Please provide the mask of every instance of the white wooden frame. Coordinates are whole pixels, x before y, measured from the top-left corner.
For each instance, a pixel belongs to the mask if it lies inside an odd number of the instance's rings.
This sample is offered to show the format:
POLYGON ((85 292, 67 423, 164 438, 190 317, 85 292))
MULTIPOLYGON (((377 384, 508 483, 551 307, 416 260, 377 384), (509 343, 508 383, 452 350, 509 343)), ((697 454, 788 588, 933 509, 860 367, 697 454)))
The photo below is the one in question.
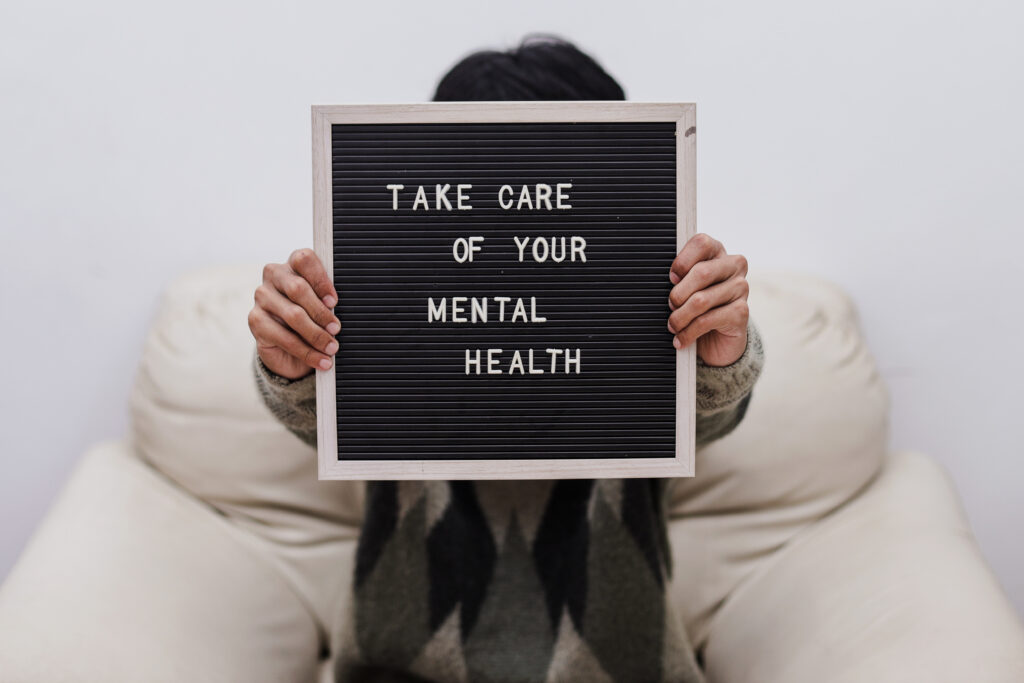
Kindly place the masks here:
MULTIPOLYGON (((550 102, 496 102, 400 104, 388 105, 325 105, 312 107, 313 212, 315 249, 333 281, 333 224, 331 164, 331 124, 352 123, 672 122, 676 123, 677 149, 677 251, 696 231, 696 128, 694 103, 649 103, 594 101, 550 102)), ((337 457, 337 429, 334 367, 326 371, 316 370, 319 478, 387 480, 420 479, 548 479, 571 478, 682 477, 694 476, 696 355, 693 344, 676 352, 676 455, 672 458, 580 458, 476 460, 339 461, 337 457)))

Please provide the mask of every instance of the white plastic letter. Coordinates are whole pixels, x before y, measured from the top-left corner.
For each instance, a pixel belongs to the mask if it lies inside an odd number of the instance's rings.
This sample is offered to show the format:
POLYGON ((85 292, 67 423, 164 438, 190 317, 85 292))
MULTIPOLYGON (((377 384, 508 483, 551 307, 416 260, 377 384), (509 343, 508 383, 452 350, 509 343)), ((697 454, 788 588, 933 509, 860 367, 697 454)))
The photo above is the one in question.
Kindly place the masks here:
POLYGON ((463 323, 468 322, 467 318, 464 315, 464 309, 463 307, 467 300, 467 297, 461 296, 452 297, 452 304, 451 308, 452 312, 452 323, 463 323))
POLYGON ((438 183, 435 187, 435 200, 436 210, 441 210, 442 206, 442 202, 445 206, 446 210, 451 211, 452 206, 446 195, 450 188, 450 184, 441 185, 438 183))
POLYGON ((439 305, 435 305, 433 298, 428 298, 428 317, 427 322, 430 323, 438 320, 441 322, 446 322, 446 313, 447 309, 446 302, 446 298, 442 298, 439 305))
POLYGON ((393 210, 398 210, 398 191, 404 189, 404 184, 389 184, 385 187, 392 191, 393 197, 393 210))
POLYGON ((470 236, 469 239, 469 257, 468 259, 471 263, 473 260, 473 254, 481 251, 483 247, 477 246, 479 242, 481 243, 486 239, 482 236, 470 236))
POLYGON ((530 348, 529 353, 529 374, 545 374, 543 368, 534 368, 534 350, 530 348))
POLYGON ((418 186, 417 192, 413 204, 413 210, 416 210, 421 203, 424 209, 425 210, 429 210, 429 206, 427 200, 423 186, 418 186))
POLYGON ((565 354, 565 370, 566 374, 570 374, 570 368, 573 364, 575 367, 575 374, 580 374, 581 366, 581 350, 578 348, 575 349, 575 358, 570 355, 571 349, 566 349, 565 354))
POLYGON ((565 260, 566 254, 566 239, 563 235, 559 237, 552 237, 551 244, 551 259, 555 262, 561 263, 565 260))
POLYGON ((552 206, 550 200, 552 192, 551 186, 540 182, 536 187, 537 209, 540 209, 542 203, 546 205, 546 210, 551 210, 552 206))
POLYGON ((479 321, 483 323, 487 323, 487 316, 488 312, 487 305, 488 301, 487 297, 480 298, 474 297, 471 300, 471 320, 474 324, 479 321))
POLYGON ((501 354, 503 350, 499 348, 497 349, 488 349, 487 356, 487 374, 502 374, 501 368, 495 368, 499 362, 499 359, 495 357, 495 354, 501 354))
POLYGON ((563 203, 563 200, 568 200, 569 198, 568 194, 563 194, 563 188, 567 190, 572 188, 572 183, 558 183, 556 186, 556 207, 559 209, 572 209, 571 205, 567 203, 563 203))
POLYGON ((480 351, 479 349, 475 351, 475 357, 471 357, 471 353, 469 349, 466 349, 465 354, 466 359, 465 370, 465 374, 469 375, 471 366, 475 366, 476 374, 480 374, 481 368, 481 362, 480 351))
POLYGON ((468 204, 470 198, 468 194, 464 194, 462 190, 468 190, 472 188, 472 184, 457 184, 457 210, 470 210, 474 207, 468 204))
POLYGON ((537 306, 536 297, 530 297, 531 303, 531 322, 537 323, 541 323, 546 322, 546 317, 542 317, 537 315, 537 306))
POLYGON ((526 312, 525 305, 522 298, 518 298, 515 303, 514 310, 512 317, 512 323, 516 322, 517 317, 521 317, 523 322, 527 322, 528 320, 526 312))
POLYGON ((511 298, 506 296, 495 296, 494 300, 499 303, 499 321, 504 323, 505 319, 505 304, 511 301, 511 298))
POLYGON ((525 374, 525 371, 520 351, 516 350, 511 361, 508 374, 513 374, 517 368, 521 375, 525 374))
POLYGON ((527 185, 523 185, 521 191, 519 199, 516 207, 519 211, 525 202, 530 210, 534 208, 534 207, 531 195, 529 191, 529 187, 527 185))
POLYGON ((549 245, 546 238, 539 237, 534 239, 532 251, 533 255, 535 261, 542 263, 547 260, 549 253, 549 245), (542 253, 537 249, 541 244, 544 248, 542 253))
POLYGON ((471 251, 469 241, 465 238, 455 238, 452 249, 453 257, 457 263, 465 263, 471 257, 471 251))
POLYGON ((563 353, 562 349, 556 349, 548 348, 544 350, 551 356, 551 372, 553 373, 557 372, 557 362, 558 356, 563 353))
POLYGON ((524 261, 524 252, 526 247, 529 242, 529 238, 527 237, 523 238, 521 243, 519 236, 514 236, 513 238, 518 248, 519 256, 519 261, 522 262, 524 261))
POLYGON ((571 261, 575 262, 578 254, 582 263, 586 263, 586 257, 585 253, 586 243, 585 239, 581 236, 572 236, 571 241, 571 253, 572 251, 571 261))
POLYGON ((513 201, 511 197, 513 190, 510 185, 504 185, 499 189, 498 196, 498 202, 502 209, 507 210, 511 209, 513 205, 513 201), (508 203, 506 205, 504 198, 506 191, 509 195, 508 203))

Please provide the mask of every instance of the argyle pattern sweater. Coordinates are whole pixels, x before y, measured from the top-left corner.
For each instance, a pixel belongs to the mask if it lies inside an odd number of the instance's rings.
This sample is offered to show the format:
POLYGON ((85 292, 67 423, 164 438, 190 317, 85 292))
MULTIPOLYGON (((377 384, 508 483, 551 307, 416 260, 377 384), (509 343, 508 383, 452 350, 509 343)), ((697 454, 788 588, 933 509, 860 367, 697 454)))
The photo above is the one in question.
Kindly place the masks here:
MULTIPOLYGON (((667 585, 672 571, 667 532, 667 479, 603 479, 540 481, 367 481, 365 512, 337 658, 336 680, 346 682, 553 683, 567 681, 630 683, 696 683, 704 680, 683 625, 668 596, 667 585)), ((699 446, 726 435, 742 421, 764 362, 763 341, 751 320, 745 352, 735 363, 724 367, 709 366, 697 359, 696 441, 699 446)), ((305 443, 316 446, 315 377, 291 380, 275 375, 254 355, 255 379, 263 399, 276 418, 305 443)))

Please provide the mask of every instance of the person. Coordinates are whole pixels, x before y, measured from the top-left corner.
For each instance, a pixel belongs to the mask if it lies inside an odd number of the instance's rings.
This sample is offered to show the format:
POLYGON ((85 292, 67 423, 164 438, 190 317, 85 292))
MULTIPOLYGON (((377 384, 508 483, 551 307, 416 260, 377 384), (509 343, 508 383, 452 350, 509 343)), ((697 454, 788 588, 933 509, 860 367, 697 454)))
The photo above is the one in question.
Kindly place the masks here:
MULTIPOLYGON (((551 681, 690 682, 704 680, 679 615, 667 595, 671 569, 667 532, 667 497, 671 479, 604 479, 540 481, 371 481, 366 484, 365 513, 337 657, 337 681, 551 681)), ((726 435, 742 421, 764 361, 763 345, 748 309, 747 259, 727 252, 721 242, 701 232, 688 240, 665 272, 671 283, 666 339, 681 349, 697 345, 696 439, 699 446, 726 435)), ((306 443, 316 446, 315 368, 331 368, 341 322, 332 311, 339 297, 321 262, 310 249, 298 249, 283 263, 267 264, 248 320, 256 342, 253 371, 262 397, 277 419, 306 443)), ((464 58, 439 82, 436 101, 623 100, 623 89, 597 62, 567 41, 546 37, 528 39, 511 51, 481 51, 464 58)))

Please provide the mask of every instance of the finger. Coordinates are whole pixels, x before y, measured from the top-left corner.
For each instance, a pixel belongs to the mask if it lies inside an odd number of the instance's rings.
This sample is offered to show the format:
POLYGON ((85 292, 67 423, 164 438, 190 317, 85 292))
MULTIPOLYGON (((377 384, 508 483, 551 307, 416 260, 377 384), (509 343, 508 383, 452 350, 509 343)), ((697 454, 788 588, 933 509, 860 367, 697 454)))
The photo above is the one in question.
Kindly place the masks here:
POLYGON ((673 345, 678 349, 683 349, 703 335, 713 330, 730 331, 740 331, 745 328, 747 317, 749 313, 748 305, 746 299, 738 299, 726 305, 714 308, 696 318, 685 328, 673 337, 673 345))
POLYGON ((682 280, 692 267, 700 261, 711 259, 726 253, 723 245, 717 240, 704 233, 698 233, 689 239, 674 260, 670 269, 670 280, 675 284, 682 280))
POLYGON ((340 323, 329 306, 320 300, 309 281, 289 268, 281 268, 273 271, 273 286, 290 301, 300 306, 315 323, 332 334, 336 334, 340 328, 340 323))
POLYGON ((680 307, 694 294, 715 284, 728 279, 736 275, 736 264, 727 256, 699 262, 692 267, 681 281, 674 286, 670 292, 668 302, 670 308, 674 310, 680 307))
POLYGON ((674 334, 684 329, 695 319, 713 308, 725 305, 740 298, 745 298, 749 292, 749 285, 745 278, 739 277, 733 277, 710 287, 700 290, 689 296, 687 300, 668 317, 668 329, 674 334))
POLYGON ((257 288, 254 296, 257 306, 271 315, 291 331, 299 336, 309 345, 327 355, 333 355, 338 350, 338 343, 332 334, 312 320, 305 309, 282 295, 277 289, 265 283, 257 288))
POLYGON ((272 318, 270 314, 259 308, 253 308, 249 316, 249 324, 258 346, 281 348, 287 353, 310 367, 325 370, 331 369, 333 362, 330 357, 321 353, 307 344, 296 334, 272 318))
POLYGON ((306 248, 294 251, 289 258, 288 263, 294 271, 305 279, 311 286, 318 299, 322 301, 327 307, 333 309, 338 299, 337 293, 321 261, 312 249, 306 248))

